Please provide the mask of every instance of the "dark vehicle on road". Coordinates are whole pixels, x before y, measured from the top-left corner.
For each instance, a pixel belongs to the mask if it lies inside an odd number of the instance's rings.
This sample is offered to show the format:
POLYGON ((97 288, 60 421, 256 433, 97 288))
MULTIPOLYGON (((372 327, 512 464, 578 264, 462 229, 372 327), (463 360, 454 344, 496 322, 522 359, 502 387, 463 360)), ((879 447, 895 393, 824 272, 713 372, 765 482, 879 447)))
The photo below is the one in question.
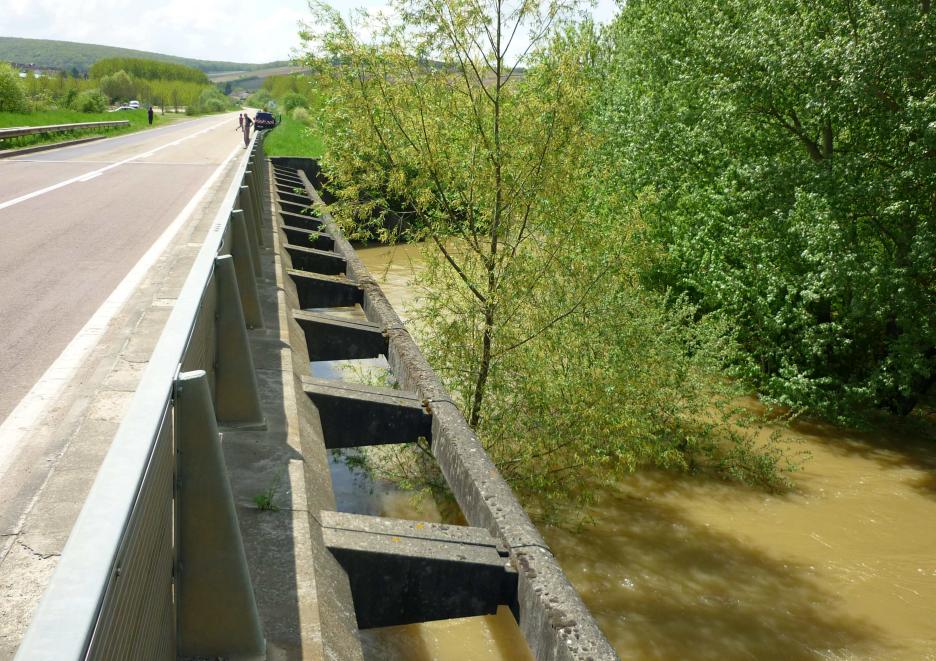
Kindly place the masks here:
POLYGON ((270 112, 257 112, 254 120, 255 126, 255 130, 273 129, 277 123, 275 118, 270 112))

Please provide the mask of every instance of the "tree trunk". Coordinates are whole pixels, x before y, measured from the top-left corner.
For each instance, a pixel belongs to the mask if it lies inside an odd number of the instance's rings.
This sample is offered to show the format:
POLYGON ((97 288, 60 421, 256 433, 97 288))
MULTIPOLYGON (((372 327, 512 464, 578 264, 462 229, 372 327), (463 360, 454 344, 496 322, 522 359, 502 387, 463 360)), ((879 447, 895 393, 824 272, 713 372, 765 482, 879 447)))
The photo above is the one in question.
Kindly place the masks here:
POLYGON ((485 389, 492 361, 492 343, 494 327, 494 306, 489 302, 485 307, 485 316, 482 340, 482 350, 477 377, 474 389, 471 408, 468 421, 471 427, 475 429, 480 421, 485 389))

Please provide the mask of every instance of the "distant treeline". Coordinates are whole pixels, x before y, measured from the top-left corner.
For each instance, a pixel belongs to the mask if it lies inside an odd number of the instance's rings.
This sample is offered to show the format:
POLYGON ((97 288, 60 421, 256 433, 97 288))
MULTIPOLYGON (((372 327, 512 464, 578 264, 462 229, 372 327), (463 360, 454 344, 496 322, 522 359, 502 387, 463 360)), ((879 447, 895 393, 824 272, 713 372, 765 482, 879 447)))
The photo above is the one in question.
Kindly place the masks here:
POLYGON ((124 48, 55 40, 17 38, 0 36, 0 61, 32 63, 38 66, 58 69, 69 72, 73 75, 86 73, 99 60, 118 57, 137 58, 176 63, 196 68, 206 73, 263 69, 289 65, 286 60, 256 64, 235 62, 194 59, 124 48))
POLYGON ((203 72, 182 65, 131 58, 110 58, 92 66, 90 76, 73 76, 62 70, 55 75, 27 76, 21 79, 17 71, 0 62, 0 108, 11 112, 26 113, 41 111, 70 110, 99 113, 105 111, 109 105, 123 104, 135 99, 144 106, 148 105, 183 109, 190 114, 222 111, 231 106, 229 99, 218 87, 210 83, 203 72))
POLYGON ((134 78, 148 80, 183 81, 199 84, 209 84, 208 76, 202 71, 186 65, 138 58, 115 57, 101 60, 92 65, 89 71, 89 77, 99 79, 123 71, 134 78))

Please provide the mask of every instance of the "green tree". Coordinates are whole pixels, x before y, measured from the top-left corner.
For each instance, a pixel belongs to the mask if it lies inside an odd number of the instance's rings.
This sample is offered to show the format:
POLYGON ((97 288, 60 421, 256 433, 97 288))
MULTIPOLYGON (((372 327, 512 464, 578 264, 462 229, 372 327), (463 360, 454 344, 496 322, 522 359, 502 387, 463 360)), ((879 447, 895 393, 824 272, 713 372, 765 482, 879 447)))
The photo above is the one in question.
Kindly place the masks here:
POLYGON ((114 102, 131 100, 136 94, 136 88, 132 79, 125 71, 121 70, 100 79, 100 85, 101 91, 109 97, 114 102))
POLYGON ((107 109, 108 101, 107 97, 99 90, 95 89, 91 89, 80 92, 75 98, 71 107, 80 112, 95 113, 103 112, 107 109))
POLYGON ((605 187, 625 191, 644 217, 655 257, 643 276, 654 287, 684 292, 704 311, 719 311, 732 321, 741 344, 740 369, 769 400, 837 417, 878 405, 906 414, 936 377, 936 91, 936 24, 928 2, 757 0, 678 2, 674 0, 633 0, 626 3, 607 34, 604 97, 597 121, 598 129, 609 136, 600 165, 609 174, 605 187))
POLYGON ((174 80, 208 85, 209 81, 206 74, 200 70, 186 65, 139 58, 116 57, 98 60, 88 71, 91 78, 100 79, 122 71, 137 79, 152 80, 174 80))
POLYGON ((268 108, 272 100, 272 97, 268 91, 261 88, 249 96, 246 100, 246 105, 257 108, 264 109, 268 108))
POLYGON ((296 108, 308 108, 309 102, 305 96, 297 92, 290 92, 281 97, 281 103, 285 112, 290 112, 296 108))
MULTIPOLYGON (((569 7, 551 4, 412 0, 393 5, 398 20, 369 21, 370 40, 364 42, 337 12, 319 4, 314 23, 320 29, 303 34, 311 53, 306 62, 318 72, 329 112, 324 113, 326 148, 323 165, 335 201, 331 208, 346 230, 354 235, 425 240, 429 247, 420 342, 501 470, 528 500, 552 508, 571 498, 588 498, 585 476, 607 477, 649 463, 688 470, 706 461, 740 478, 773 481, 777 476, 778 456, 754 450, 745 436, 732 434, 724 424, 702 422, 731 397, 712 376, 728 342, 716 318, 693 324, 697 308, 682 298, 666 306, 665 296, 639 291, 625 233, 635 221, 590 204, 587 187, 598 136, 585 128, 599 80, 595 79, 596 37, 591 24, 575 27, 560 20, 569 7), (529 47, 515 54, 510 46, 519 31, 531 30, 529 47)), ((390 462, 396 478, 418 484, 433 484, 427 446, 403 450, 411 461, 390 462)))
POLYGON ((20 113, 28 111, 28 106, 24 92, 18 76, 18 72, 8 65, 4 63, 0 63, 0 111, 5 112, 13 112, 20 113))
POLYGON ((187 110, 187 114, 199 114, 217 112, 221 112, 229 108, 230 100, 217 87, 211 86, 203 89, 196 101, 188 106, 187 110))

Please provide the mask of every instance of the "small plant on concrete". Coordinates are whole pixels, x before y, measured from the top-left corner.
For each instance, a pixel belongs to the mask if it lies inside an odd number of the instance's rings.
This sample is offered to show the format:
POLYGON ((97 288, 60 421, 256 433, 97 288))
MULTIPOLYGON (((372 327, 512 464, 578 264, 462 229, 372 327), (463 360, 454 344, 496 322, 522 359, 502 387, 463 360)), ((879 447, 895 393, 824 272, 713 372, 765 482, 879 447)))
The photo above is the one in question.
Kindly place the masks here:
POLYGON ((253 500, 259 511, 266 511, 275 512, 280 510, 279 506, 275 502, 276 497, 280 481, 278 478, 274 483, 261 493, 254 496, 253 500))

